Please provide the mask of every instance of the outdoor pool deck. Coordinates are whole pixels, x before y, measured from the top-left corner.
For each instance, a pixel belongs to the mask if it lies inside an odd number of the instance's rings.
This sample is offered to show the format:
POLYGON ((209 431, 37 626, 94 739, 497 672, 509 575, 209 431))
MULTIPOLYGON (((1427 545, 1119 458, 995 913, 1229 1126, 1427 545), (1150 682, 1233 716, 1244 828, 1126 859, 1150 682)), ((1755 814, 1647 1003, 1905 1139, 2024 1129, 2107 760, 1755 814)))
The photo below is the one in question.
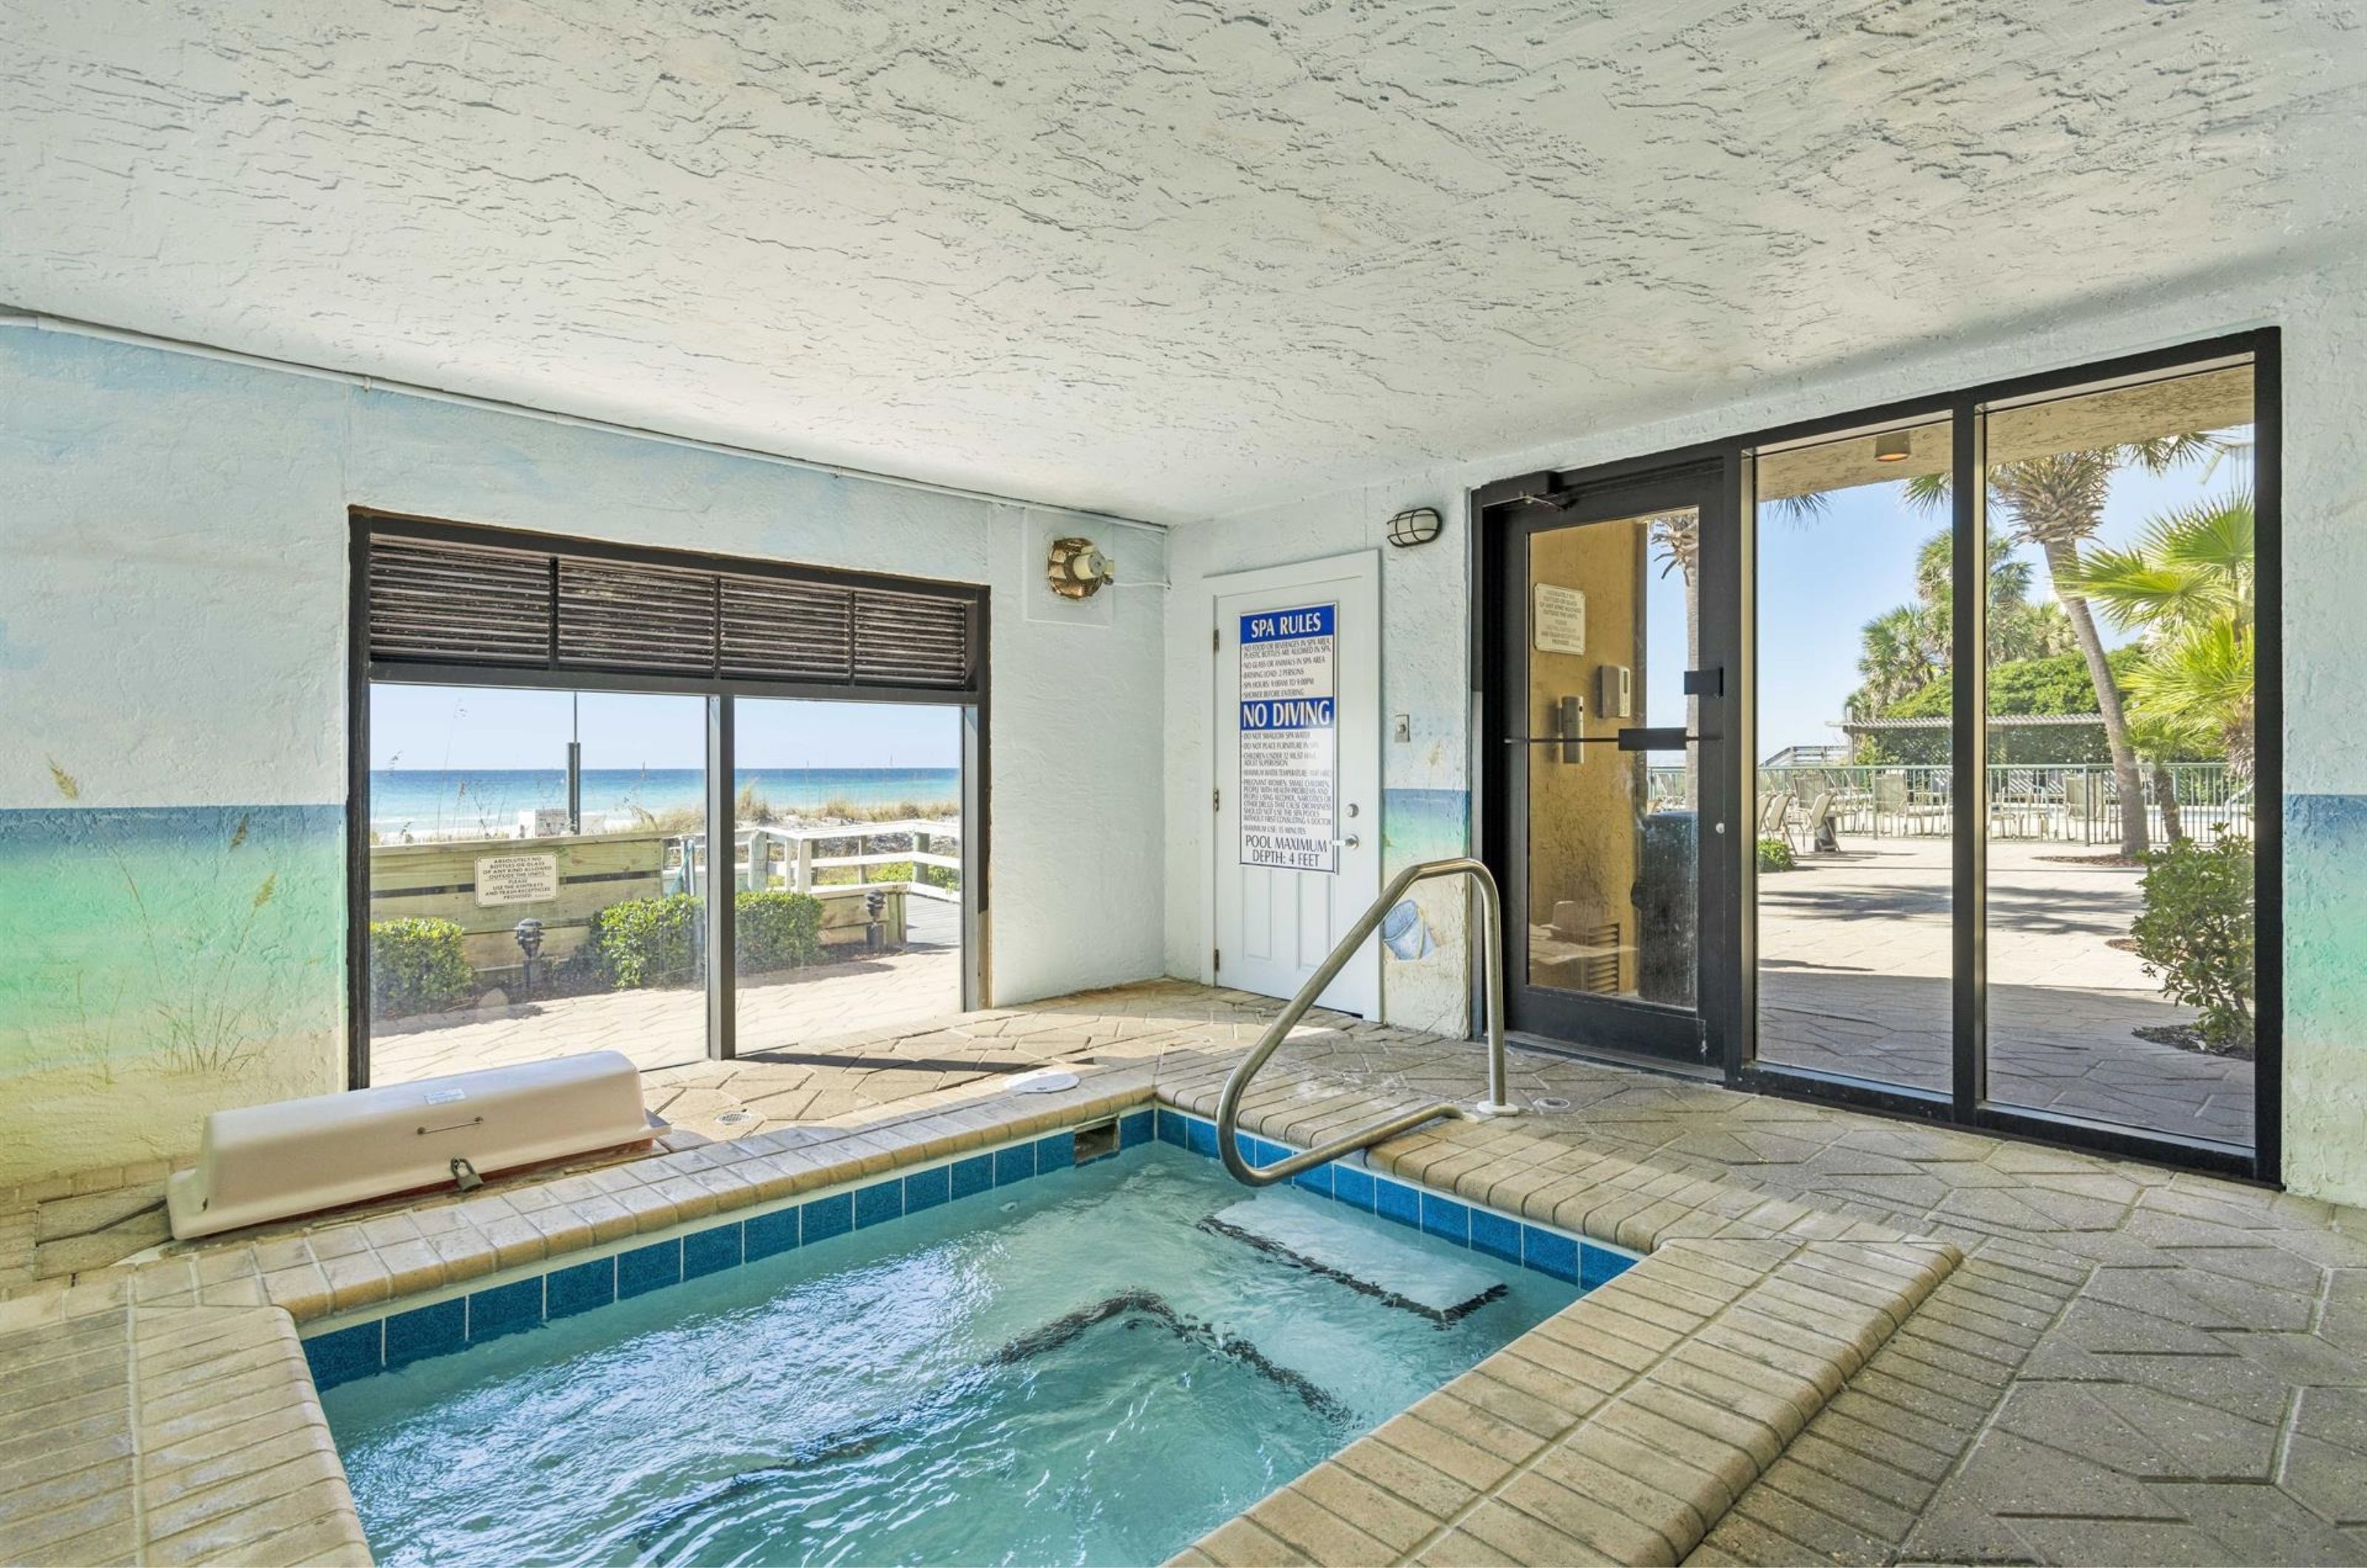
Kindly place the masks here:
MULTIPOLYGON (((2112 948, 2141 909, 2137 870, 2094 863, 2108 846, 2003 840, 1990 846, 1991 1097, 2011 1105, 2121 1122, 2183 1136, 2240 1142, 2251 1135, 2252 1064, 2140 1038, 2135 1029, 2185 1024, 2192 1011, 2166 1001, 2135 953, 2112 948)), ((1951 1075, 1949 849, 1944 839, 1851 836, 1838 852, 1802 853, 1796 871, 1761 878, 1762 1055, 1786 1065, 1945 1091, 1951 1075)), ((373 1041, 373 1082, 395 1082, 592 1049, 618 1049, 645 1069, 696 1068, 706 1054, 704 1005, 695 989, 582 996, 382 1025, 373 1041)), ((740 1038, 746 1055, 850 1033, 899 1028, 957 1011, 961 986, 953 908, 915 900, 912 945, 900 953, 755 979, 742 987, 740 1038)), ((771 1087, 748 1107, 774 1121, 821 1119, 868 1102, 832 1097, 833 1080, 822 1077, 808 1091, 771 1087)), ((663 1081, 685 1089, 710 1087, 695 1070, 663 1081)))
MULTIPOLYGON (((1492 1124, 1444 1123, 1384 1145, 1374 1163, 1502 1209, 1545 1206, 1606 1240, 1649 1243, 1751 1222, 1789 1237, 1908 1236, 1954 1247, 1964 1261, 1819 1399, 1789 1444, 1737 1454, 1737 1432, 1603 1441, 1648 1424, 1624 1393, 1580 1396, 1524 1363, 1442 1393, 1198 1545, 1197 1556, 1226 1562, 1651 1561, 1688 1550, 1693 1562, 2367 1561, 2367 1214, 2235 1184, 1725 1090, 1657 1076, 1516 1052, 1514 1097, 1559 1096, 1571 1108, 1492 1124), (1674 1536, 1624 1534, 1563 1482, 1583 1473, 1604 1494, 1642 1498, 1674 1536)), ((672 1223, 744 1160, 817 1160, 853 1135, 871 1158, 927 1117, 1008 1117, 984 1069, 865 1112, 700 1146, 692 1131, 733 1132, 708 1111, 681 1117, 683 1147, 583 1176, 198 1249, 193 1262, 97 1270, 0 1309, 0 1360, 31 1373, 64 1353, 109 1368, 141 1344, 196 1344, 201 1310, 249 1303, 235 1344, 258 1365, 293 1352, 255 1340, 252 1303, 269 1299, 312 1315, 559 1247, 576 1221, 561 1199, 583 1188, 619 1206, 606 1224, 672 1223), (372 1225, 433 1243, 398 1255, 368 1245, 372 1225)), ((1271 998, 1161 981, 948 1021, 935 1028, 832 1044, 859 1062, 941 1061, 963 1046, 1082 1068, 1087 1091, 1139 1079, 1179 1108, 1207 1111, 1228 1066, 1274 1012, 1271 998)), ((1297 1139, 1417 1095, 1469 1099, 1481 1075, 1477 1045, 1319 1014, 1269 1069, 1248 1117, 1266 1135, 1297 1139)), ((331 1493, 316 1450, 211 1452, 182 1422, 173 1456, 208 1460, 204 1472, 142 1472, 164 1504, 222 1522, 183 1493, 293 1514, 331 1493)), ((64 1496, 98 1497, 148 1450, 127 1393, 97 1400, 133 1451, 0 1493, 0 1532, 17 1541, 64 1496)), ((43 1412, 19 1404, 0 1428, 0 1455, 51 1454, 43 1412)), ((1626 1333, 1655 1338, 1654 1314, 1687 1310, 1721 1321, 1734 1307, 1670 1296, 1628 1303, 1626 1333)), ((753 1061, 715 1066, 718 1106, 790 1069, 753 1061)), ((1620 1377, 1663 1382, 1662 1348, 1620 1377)), ((303 1526, 334 1555, 334 1509, 303 1526)), ((1738 1316, 1776 1354, 1778 1328, 1738 1316)))
MULTIPOLYGON (((617 1050, 650 1073, 707 1060, 705 997, 697 988, 663 988, 572 996, 379 1025, 371 1042, 372 1083, 394 1083, 591 1050, 617 1050)), ((912 947, 902 951, 743 978, 738 989, 739 1038, 748 1052, 942 1018, 960 1009, 959 951, 942 947, 912 947)))
MULTIPOLYGON (((591 1050, 617 1050, 646 1072, 705 1061, 707 1050, 705 997, 696 987, 559 997, 494 1008, 391 1021, 373 1029, 371 1082, 394 1083, 591 1050)), ((908 942, 902 949, 875 956, 841 956, 813 967, 742 976, 736 995, 742 1053, 795 1047, 801 1043, 902 1026, 957 1012, 961 1003, 960 917, 956 905, 914 897, 908 906, 908 942)), ((813 1100, 783 1119, 817 1119, 866 1102, 829 1105, 824 1084, 813 1100)))
MULTIPOLYGON (((2134 1030, 2187 1024, 2193 1011, 2167 1001, 2135 953, 2112 947, 2141 911, 2140 870, 2098 862, 2112 847, 2009 840, 1988 844, 1989 1096, 2004 1104, 2127 1123, 2184 1137, 2243 1143, 2252 1135, 2253 1063, 2143 1039, 2134 1030)), ((1837 852, 1800 853, 1796 871, 1760 876, 1761 1056, 1775 1063, 1945 1092, 1952 1076, 1950 847, 1945 838, 1874 838, 1850 834, 1837 852)))

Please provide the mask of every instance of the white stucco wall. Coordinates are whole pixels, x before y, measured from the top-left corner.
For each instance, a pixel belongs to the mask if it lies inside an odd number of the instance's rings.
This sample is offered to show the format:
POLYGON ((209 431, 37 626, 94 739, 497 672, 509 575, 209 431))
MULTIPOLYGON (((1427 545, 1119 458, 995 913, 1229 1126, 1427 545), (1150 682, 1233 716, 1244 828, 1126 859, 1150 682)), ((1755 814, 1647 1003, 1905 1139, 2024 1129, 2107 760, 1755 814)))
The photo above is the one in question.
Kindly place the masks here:
MULTIPOLYGON (((2367 672, 2355 604, 2367 562, 2367 261, 2319 250, 2282 267, 2207 272, 2187 288, 2099 298, 1906 349, 1870 344, 1840 370, 1795 378, 1731 400, 1707 396, 1682 417, 1572 432, 1569 440, 1430 473, 1416 484, 1341 492, 1180 528, 1173 536, 1168 684, 1167 965, 1177 976, 1204 974, 1206 796, 1192 790, 1207 722, 1203 577, 1375 543, 1388 513, 1405 504, 1438 504, 1449 518, 1449 535, 1433 546, 1385 558, 1385 707, 1415 715, 1417 736, 1452 734, 1435 771, 1387 749, 1389 786, 1416 780, 1469 789, 1460 732, 1467 706, 1468 543, 1458 501, 1470 489, 1502 477, 1643 455, 1971 385, 2267 326, 2282 328, 2286 876, 2285 1182, 2296 1191, 2367 1203, 2367 672)), ((1385 1006, 1395 1021, 1429 1022, 1400 1014, 1385 990, 1385 1006)))
MULTIPOLYGON (((1105 624, 1046 624, 1023 613, 1026 595, 1044 592, 1033 540, 1043 513, 235 362, 17 327, 0 332, 0 846, 88 888, 114 881, 123 807, 303 807, 301 868, 278 873, 266 900, 300 924, 342 923, 342 863, 330 846, 345 791, 346 507, 354 505, 583 536, 989 583, 991 605, 991 990, 1001 1003, 1158 973, 1162 957, 1160 732, 1164 539, 1159 531, 1079 518, 1077 527, 1116 556, 1124 583, 1105 624), (87 852, 86 870, 57 872, 58 857, 87 852)), ((342 1080, 340 937, 307 950, 302 1020, 235 1069, 184 1076, 142 1105, 136 1021, 64 1062, 28 1020, 65 981, 103 987, 138 945, 124 929, 62 968, 0 972, 0 1086, 17 1110, 0 1179, 193 1147, 198 1112, 210 1105, 331 1088, 342 1080)), ((40 939, 29 879, 0 856, 0 924, 11 937, 40 939)))
MULTIPOLYGON (((1462 488, 1445 476, 1426 475, 1177 529, 1171 535, 1167 683, 1165 696, 1167 969, 1179 977, 1211 979, 1206 886, 1212 860, 1209 762, 1214 684, 1210 579, 1228 573, 1358 551, 1381 550, 1382 818, 1385 875, 1415 860, 1461 853, 1466 847, 1468 659, 1466 630, 1468 587, 1462 488), (1403 550, 1385 546, 1386 523, 1395 513, 1419 505, 1438 508, 1447 524, 1442 537, 1430 546, 1403 550), (1397 715, 1409 718, 1410 739, 1393 739, 1397 715)), ((1410 963, 1384 957, 1383 1006, 1387 1018, 1416 1027, 1461 1031, 1467 1009, 1460 888, 1441 885, 1420 888, 1416 896, 1441 942, 1438 951, 1410 963)))

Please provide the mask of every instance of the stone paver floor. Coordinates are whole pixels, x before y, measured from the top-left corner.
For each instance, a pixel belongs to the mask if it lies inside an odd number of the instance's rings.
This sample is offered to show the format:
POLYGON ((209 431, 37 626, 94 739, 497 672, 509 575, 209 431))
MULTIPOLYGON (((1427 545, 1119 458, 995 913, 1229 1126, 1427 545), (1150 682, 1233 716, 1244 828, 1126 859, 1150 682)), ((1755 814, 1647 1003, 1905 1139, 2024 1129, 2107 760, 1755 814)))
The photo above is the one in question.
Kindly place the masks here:
MULTIPOLYGON (((2367 1562, 2367 1213, 2220 1180, 1536 1055, 1515 1053, 1514 1097, 1558 1096, 1570 1109, 1523 1115, 1524 1130, 1570 1144, 1574 1163, 1610 1151, 1684 1176, 1709 1176, 1956 1244, 1967 1260, 1715 1526, 1692 1562, 2367 1562)), ((1205 1085, 1209 1066, 1249 1043, 1277 1004, 1270 999, 1173 982, 1151 983, 852 1037, 788 1059, 698 1065, 651 1076, 685 1133, 729 1136, 851 1103, 831 1120, 858 1122, 889 1103, 928 1104, 991 1091, 998 1069, 1053 1061, 1156 1061, 1161 1077, 1205 1085)), ((1471 1099, 1481 1079, 1480 1049, 1472 1043, 1317 1014, 1269 1068, 1274 1086, 1313 1101, 1344 1089, 1471 1099)))

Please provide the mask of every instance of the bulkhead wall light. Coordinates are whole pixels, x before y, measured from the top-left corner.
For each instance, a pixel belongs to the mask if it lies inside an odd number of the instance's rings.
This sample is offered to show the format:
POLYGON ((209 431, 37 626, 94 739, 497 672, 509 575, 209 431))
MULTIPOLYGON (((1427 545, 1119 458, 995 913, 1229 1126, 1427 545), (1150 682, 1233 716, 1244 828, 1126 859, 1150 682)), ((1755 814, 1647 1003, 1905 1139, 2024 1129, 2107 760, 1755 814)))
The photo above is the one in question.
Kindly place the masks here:
POLYGON ((1387 526, 1387 540, 1392 547, 1408 547, 1428 543, 1437 538, 1443 530, 1443 518, 1435 508, 1421 507, 1400 512, 1390 518, 1387 526))
POLYGON ((1086 537, 1064 536, 1052 541, 1046 569, 1051 592, 1065 598, 1081 601, 1089 598, 1116 578, 1115 563, 1086 537))

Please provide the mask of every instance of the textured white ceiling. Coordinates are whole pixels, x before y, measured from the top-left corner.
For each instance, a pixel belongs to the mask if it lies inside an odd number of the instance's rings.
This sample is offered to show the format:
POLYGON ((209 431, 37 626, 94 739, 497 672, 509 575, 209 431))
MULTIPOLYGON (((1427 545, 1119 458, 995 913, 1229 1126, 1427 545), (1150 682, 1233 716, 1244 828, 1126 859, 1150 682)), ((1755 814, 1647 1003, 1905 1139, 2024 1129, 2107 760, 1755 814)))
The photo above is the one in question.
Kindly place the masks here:
POLYGON ((1142 1, 779 4, 758 0, 23 0, 0 11, 0 303, 1031 498, 1177 521, 1623 424, 1815 367, 2360 234, 2367 40, 2358 0, 1908 0, 1904 3, 1393 5, 1305 0, 1270 9, 1142 1))

